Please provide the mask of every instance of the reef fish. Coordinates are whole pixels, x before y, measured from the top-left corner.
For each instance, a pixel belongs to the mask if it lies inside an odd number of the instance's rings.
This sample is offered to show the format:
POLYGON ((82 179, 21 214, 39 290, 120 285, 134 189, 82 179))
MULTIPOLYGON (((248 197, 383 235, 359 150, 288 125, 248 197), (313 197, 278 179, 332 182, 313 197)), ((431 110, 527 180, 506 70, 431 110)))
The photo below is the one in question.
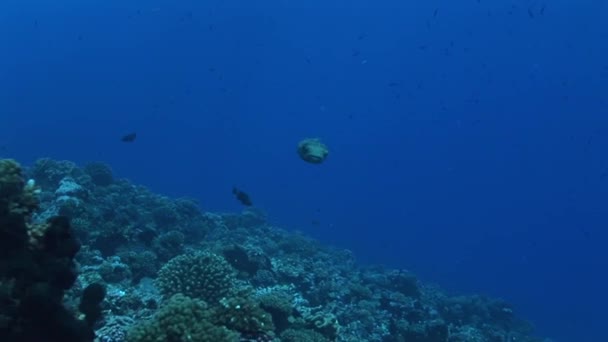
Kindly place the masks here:
POLYGON ((137 136, 135 132, 134 132, 132 133, 131 133, 124 135, 121 139, 122 142, 133 142, 135 141, 137 136))
POLYGON ((232 193, 236 196, 237 200, 241 202, 243 205, 248 206, 252 206, 253 204, 248 194, 240 190, 235 187, 233 187, 232 193))

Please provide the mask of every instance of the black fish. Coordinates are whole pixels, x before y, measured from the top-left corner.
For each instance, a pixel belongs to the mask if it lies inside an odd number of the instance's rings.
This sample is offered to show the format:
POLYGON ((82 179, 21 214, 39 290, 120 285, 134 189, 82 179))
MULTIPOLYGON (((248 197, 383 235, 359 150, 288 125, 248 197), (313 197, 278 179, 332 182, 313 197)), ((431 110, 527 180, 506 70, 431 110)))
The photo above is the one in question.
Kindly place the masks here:
POLYGON ((133 142, 135 141, 137 136, 135 132, 134 132, 123 136, 121 139, 122 142, 129 142, 127 143, 133 142))
POLYGON ((248 206, 252 206, 253 204, 248 194, 240 190, 235 187, 233 187, 232 193, 236 196, 237 200, 241 202, 243 205, 248 206))

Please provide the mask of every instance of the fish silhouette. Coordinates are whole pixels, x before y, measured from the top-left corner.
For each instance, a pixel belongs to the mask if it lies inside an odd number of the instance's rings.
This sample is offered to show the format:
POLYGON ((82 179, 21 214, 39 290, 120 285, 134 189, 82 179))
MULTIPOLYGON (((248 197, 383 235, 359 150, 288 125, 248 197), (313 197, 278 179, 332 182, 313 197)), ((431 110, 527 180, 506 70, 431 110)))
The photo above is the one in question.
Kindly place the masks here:
POLYGON ((252 206, 253 204, 248 194, 240 190, 235 187, 233 187, 232 193, 236 196, 237 200, 241 202, 241 204, 245 205, 246 206, 252 206))
POLYGON ((137 136, 135 132, 134 132, 123 136, 121 139, 122 142, 133 142, 135 141, 137 136))

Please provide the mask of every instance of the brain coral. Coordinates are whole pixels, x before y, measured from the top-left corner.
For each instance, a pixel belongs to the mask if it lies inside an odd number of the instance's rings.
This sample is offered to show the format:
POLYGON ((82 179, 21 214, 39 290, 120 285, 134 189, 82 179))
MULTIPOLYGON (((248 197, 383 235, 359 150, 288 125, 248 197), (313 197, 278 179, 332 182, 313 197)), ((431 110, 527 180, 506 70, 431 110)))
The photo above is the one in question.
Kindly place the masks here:
POLYGON ((228 263, 220 256, 206 252, 196 252, 181 255, 172 259, 160 269, 156 282, 161 293, 166 297, 170 297, 176 293, 180 293, 190 297, 203 300, 211 305, 219 304, 219 300, 227 295, 232 291, 235 280, 234 271, 228 263))

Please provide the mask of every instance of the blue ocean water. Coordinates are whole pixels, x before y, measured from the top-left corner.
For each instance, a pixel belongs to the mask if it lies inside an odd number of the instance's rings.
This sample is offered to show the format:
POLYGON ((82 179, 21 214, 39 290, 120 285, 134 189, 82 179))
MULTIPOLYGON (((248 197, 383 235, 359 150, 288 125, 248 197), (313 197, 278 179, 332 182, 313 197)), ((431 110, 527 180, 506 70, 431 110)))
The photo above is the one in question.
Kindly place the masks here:
POLYGON ((520 315, 532 321, 540 334, 561 341, 604 341, 608 254, 608 153, 608 5, 604 0, 558 1, 514 0, 503 2, 485 0, 449 1, 267 1, 260 4, 246 1, 65 1, 3 0, 0 11, 0 154, 29 164, 39 157, 110 163, 116 174, 168 195, 195 197, 205 210, 241 211, 231 192, 233 185, 245 190, 276 225, 302 231, 325 242, 353 250, 360 261, 410 269, 424 279, 460 293, 485 293, 512 301, 520 315), (328 160, 320 165, 310 165, 297 158, 297 141, 309 137, 319 137, 331 148, 328 160), (121 143, 120 136, 137 131, 137 140, 131 144, 121 143))

